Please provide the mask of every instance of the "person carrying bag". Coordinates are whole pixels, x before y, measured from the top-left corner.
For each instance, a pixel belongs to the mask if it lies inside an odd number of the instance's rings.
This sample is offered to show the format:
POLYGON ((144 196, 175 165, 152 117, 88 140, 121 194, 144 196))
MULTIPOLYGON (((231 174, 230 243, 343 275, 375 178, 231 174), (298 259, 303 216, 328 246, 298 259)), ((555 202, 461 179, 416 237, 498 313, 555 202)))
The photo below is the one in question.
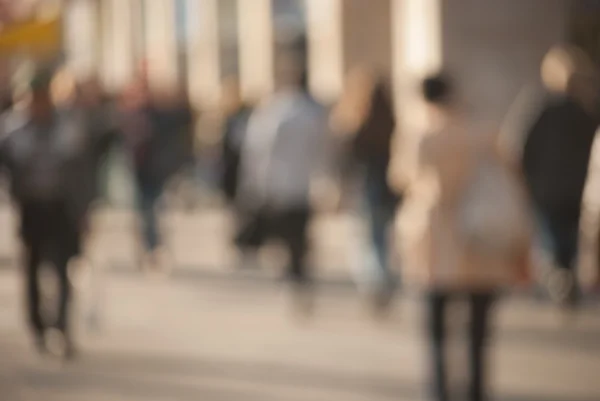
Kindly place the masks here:
POLYGON ((446 325, 450 305, 457 301, 464 302, 469 309, 468 342, 469 362, 467 366, 469 378, 468 396, 464 400, 483 401, 488 399, 486 380, 487 344, 493 332, 494 306, 501 292, 522 283, 528 276, 531 236, 530 212, 517 172, 504 162, 497 150, 496 136, 485 135, 490 131, 472 125, 461 108, 461 103, 452 90, 451 84, 445 76, 437 75, 428 78, 421 84, 428 118, 418 149, 418 164, 409 186, 407 200, 400 213, 397 227, 407 281, 412 280, 423 289, 427 313, 427 334, 430 346, 432 400, 444 401, 450 398, 446 352, 448 329, 446 325))
MULTIPOLYGON (((532 218, 533 214, 519 172, 506 164, 495 147, 495 141, 484 145, 484 150, 476 152, 472 173, 459 214, 460 228, 471 258, 476 261, 481 259, 482 265, 513 264, 513 269, 521 269, 516 272, 523 277, 529 269, 525 266, 531 250, 533 223, 532 218)), ((502 276, 512 276, 515 272, 510 269, 496 269, 487 273, 503 281, 502 276)), ((495 269, 490 265, 490 270, 495 269)))

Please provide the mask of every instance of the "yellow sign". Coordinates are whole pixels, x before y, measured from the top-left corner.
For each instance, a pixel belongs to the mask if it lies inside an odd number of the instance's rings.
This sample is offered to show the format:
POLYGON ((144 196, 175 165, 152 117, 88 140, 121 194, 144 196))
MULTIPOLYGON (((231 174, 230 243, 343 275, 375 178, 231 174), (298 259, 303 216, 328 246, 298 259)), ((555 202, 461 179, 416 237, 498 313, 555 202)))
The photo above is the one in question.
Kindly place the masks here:
POLYGON ((0 31, 0 54, 6 54, 20 52, 39 54, 46 54, 60 51, 61 47, 62 37, 61 22, 59 17, 51 20, 26 22, 8 26, 0 31))

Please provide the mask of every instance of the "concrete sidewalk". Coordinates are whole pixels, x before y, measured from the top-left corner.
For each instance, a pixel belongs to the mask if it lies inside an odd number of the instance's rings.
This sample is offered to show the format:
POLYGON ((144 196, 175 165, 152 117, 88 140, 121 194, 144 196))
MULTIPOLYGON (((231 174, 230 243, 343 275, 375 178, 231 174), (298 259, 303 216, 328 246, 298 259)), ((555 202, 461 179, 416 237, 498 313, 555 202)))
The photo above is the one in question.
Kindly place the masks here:
MULTIPOLYGON (((317 313, 312 321, 297 320, 290 315, 289 300, 283 286, 245 281, 166 280, 138 275, 106 274, 103 284, 104 293, 98 329, 92 329, 86 320, 92 301, 86 290, 79 295, 78 332, 83 351, 80 362, 63 367, 50 360, 40 360, 32 353, 20 313, 20 286, 15 271, 1 271, 0 276, 0 398, 4 401, 197 401, 243 401, 247 400, 266 401, 415 401, 424 400, 427 358, 422 330, 423 317, 418 302, 407 299, 399 300, 388 321, 373 320, 353 292, 331 292, 324 288, 317 293, 317 313)), ((600 315, 594 310, 584 311, 568 325, 559 319, 552 307, 523 300, 506 300, 501 306, 491 371, 498 401, 597 401, 600 397, 600 315)), ((454 371, 460 373, 465 358, 452 358, 454 371)))

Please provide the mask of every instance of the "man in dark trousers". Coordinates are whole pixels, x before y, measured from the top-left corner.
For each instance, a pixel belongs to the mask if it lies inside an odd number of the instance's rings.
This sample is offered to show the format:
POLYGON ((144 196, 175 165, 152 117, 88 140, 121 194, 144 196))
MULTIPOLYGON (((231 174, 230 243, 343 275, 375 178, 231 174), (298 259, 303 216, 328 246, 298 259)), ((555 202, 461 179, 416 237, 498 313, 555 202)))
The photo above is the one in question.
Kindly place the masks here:
POLYGON ((305 73, 301 58, 292 52, 281 52, 276 59, 276 90, 269 99, 257 107, 250 118, 241 153, 241 171, 237 199, 246 216, 252 216, 248 225, 242 229, 237 242, 241 247, 258 247, 267 239, 274 238, 281 240, 289 251, 290 261, 286 276, 292 285, 293 305, 300 314, 311 313, 313 305, 311 275, 307 257, 310 245, 308 231, 310 220, 320 202, 314 191, 314 185, 320 177, 327 177, 328 163, 328 116, 326 110, 312 98, 303 85, 305 73))
POLYGON ((75 349, 70 328, 70 307, 72 296, 72 289, 68 274, 68 262, 80 252, 80 243, 87 206, 87 196, 81 196, 83 185, 90 178, 80 172, 86 154, 85 115, 74 110, 57 110, 53 105, 50 92, 53 69, 39 69, 30 83, 31 102, 25 115, 13 115, 6 119, 0 149, 1 159, 10 180, 12 197, 18 206, 21 222, 21 235, 24 246, 27 282, 28 316, 38 350, 47 351, 48 339, 60 339, 56 343, 56 353, 66 358, 74 356, 75 349), (43 262, 48 262, 56 273, 59 285, 56 319, 50 322, 42 313, 42 309, 38 273, 43 262))

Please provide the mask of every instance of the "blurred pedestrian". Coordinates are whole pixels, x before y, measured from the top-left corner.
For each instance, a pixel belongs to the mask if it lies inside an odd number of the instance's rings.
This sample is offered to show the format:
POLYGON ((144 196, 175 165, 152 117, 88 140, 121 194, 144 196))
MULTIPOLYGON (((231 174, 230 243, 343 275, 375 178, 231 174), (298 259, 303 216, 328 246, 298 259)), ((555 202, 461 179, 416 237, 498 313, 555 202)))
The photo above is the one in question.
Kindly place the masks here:
POLYGON ((310 307, 310 298, 306 290, 310 288, 310 273, 307 266, 308 236, 308 225, 315 209, 310 188, 320 174, 325 171, 328 130, 327 113, 302 86, 305 71, 300 60, 291 53, 277 56, 277 85, 275 93, 255 110, 250 119, 242 150, 239 189, 236 196, 245 216, 250 216, 238 238, 238 244, 243 247, 258 247, 268 238, 274 237, 282 240, 290 254, 290 263, 287 276, 302 297, 299 306, 310 307))
POLYGON ((72 357, 75 352, 70 309, 73 293, 67 265, 81 250, 81 239, 87 211, 87 199, 80 194, 90 177, 81 173, 87 149, 85 119, 83 114, 72 108, 59 109, 53 105, 50 88, 53 77, 53 68, 40 68, 31 82, 29 105, 24 116, 15 116, 11 121, 7 121, 1 147, 2 161, 9 175, 12 195, 18 207, 21 219, 21 235, 25 251, 29 321, 39 351, 45 351, 49 335, 59 334, 50 339, 59 338, 61 347, 55 350, 66 357, 72 357), (56 273, 59 285, 57 316, 56 321, 48 322, 47 316, 43 316, 38 273, 43 262, 49 263, 56 273))
POLYGON ((221 188, 226 199, 230 206, 235 207, 235 201, 240 172, 240 163, 242 146, 247 129, 249 119, 252 112, 252 107, 242 101, 240 92, 239 83, 236 78, 231 77, 224 81, 223 94, 223 112, 225 121, 222 137, 221 161, 222 167, 221 188))
POLYGON ((594 110, 597 85, 590 72, 586 70, 584 58, 576 49, 557 47, 546 56, 542 66, 542 75, 547 91, 540 110, 535 114, 532 122, 526 128, 526 138, 523 150, 522 165, 530 195, 537 210, 539 224, 547 239, 547 245, 552 255, 554 264, 559 269, 551 275, 550 292, 555 299, 567 307, 577 303, 578 293, 576 268, 579 245, 579 228, 584 190, 586 183, 591 152, 597 126, 594 110))
POLYGON ((367 263, 366 277, 360 279, 367 283, 367 290, 373 297, 376 309, 386 309, 391 300, 397 285, 397 278, 391 271, 389 233, 399 200, 387 183, 388 168, 390 164, 392 139, 396 126, 395 115, 389 87, 383 79, 375 77, 365 69, 358 68, 350 72, 345 95, 333 113, 334 122, 341 134, 348 137, 352 162, 364 172, 364 179, 362 184, 369 225, 370 239, 375 252, 375 269, 371 268, 372 263, 367 263))
MULTIPOLYGON (((241 227, 245 225, 245 221, 251 220, 252 216, 248 216, 249 212, 244 210, 236 200, 240 178, 242 171, 241 167, 242 149, 253 108, 242 101, 239 84, 236 78, 231 77, 224 81, 224 86, 222 104, 224 119, 224 126, 221 145, 221 189, 228 205, 231 209, 236 227, 241 227)), ((255 259, 257 250, 255 246, 248 246, 248 231, 245 232, 246 239, 236 238, 232 239, 238 246, 241 256, 241 266, 245 268, 256 266, 255 259)), ((238 237, 240 233, 236 232, 234 236, 238 237)))
POLYGON ((193 117, 191 107, 172 93, 167 91, 151 93, 144 80, 140 79, 129 88, 123 99, 122 128, 134 172, 138 200, 137 204, 142 224, 142 234, 145 253, 141 265, 153 269, 165 270, 169 267, 168 255, 160 235, 159 220, 159 202, 169 180, 189 162, 192 147, 189 142, 193 134, 193 117))
POLYGON ((151 124, 155 133, 153 141, 156 147, 151 157, 155 158, 155 179, 169 185, 169 190, 175 192, 185 203, 189 208, 192 204, 192 193, 184 189, 191 189, 185 185, 186 181, 192 183, 196 160, 195 147, 195 125, 196 117, 192 106, 185 92, 176 88, 167 88, 161 91, 155 91, 152 96, 151 109, 151 124))
POLYGON ((54 103, 61 110, 69 110, 76 111, 83 116, 84 132, 84 145, 78 157, 78 169, 71 174, 78 174, 79 189, 76 195, 85 211, 82 223, 82 236, 80 254, 71 261, 69 269, 72 285, 79 291, 90 292, 95 295, 91 299, 88 320, 95 329, 99 323, 99 316, 101 312, 99 295, 101 281, 98 266, 93 259, 91 246, 94 242, 94 235, 97 231, 95 225, 94 212, 98 202, 105 195, 108 163, 108 154, 120 137, 119 132, 119 123, 115 104, 103 89, 100 82, 94 77, 78 82, 73 73, 64 67, 54 78, 52 87, 54 103), (91 287, 83 286, 90 283, 91 287))
POLYGON ((409 195, 400 215, 401 243, 407 276, 425 288, 428 313, 428 332, 431 350, 433 400, 442 401, 450 399, 446 356, 449 304, 460 299, 466 300, 470 310, 469 345, 469 373, 470 385, 467 400, 482 401, 487 399, 486 374, 486 347, 491 330, 492 308, 497 295, 503 287, 515 284, 525 277, 530 249, 526 198, 516 176, 503 164, 494 145, 494 137, 474 127, 469 127, 463 118, 449 80, 442 75, 434 75, 423 82, 423 95, 427 103, 428 126, 419 147, 419 169, 409 187, 409 195))
POLYGON ((103 188, 102 173, 106 168, 108 154, 113 145, 118 141, 120 133, 119 121, 116 106, 110 98, 103 90, 99 81, 95 77, 77 85, 75 98, 70 107, 76 108, 84 115, 86 127, 87 139, 86 153, 83 157, 85 161, 85 170, 81 172, 89 177, 85 192, 82 187, 82 196, 87 198, 83 200, 90 208, 101 197, 103 188))

